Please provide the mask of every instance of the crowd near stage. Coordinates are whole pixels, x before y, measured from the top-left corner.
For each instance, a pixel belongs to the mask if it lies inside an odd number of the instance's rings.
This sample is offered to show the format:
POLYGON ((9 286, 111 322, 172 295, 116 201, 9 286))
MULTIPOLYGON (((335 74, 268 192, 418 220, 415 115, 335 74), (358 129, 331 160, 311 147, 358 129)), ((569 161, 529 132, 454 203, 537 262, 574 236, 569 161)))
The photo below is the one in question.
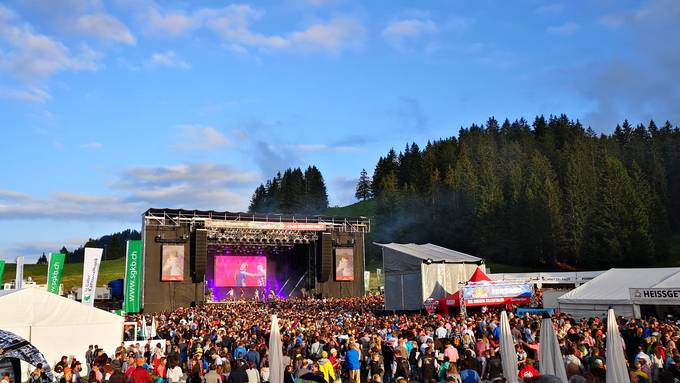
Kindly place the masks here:
POLYGON ((175 209, 148 209, 143 216, 143 230, 142 308, 147 312, 156 312, 209 303, 224 303, 237 300, 263 300, 293 296, 339 297, 360 296, 364 294, 365 246, 365 234, 370 231, 370 220, 364 217, 352 218, 276 214, 268 215, 175 209))

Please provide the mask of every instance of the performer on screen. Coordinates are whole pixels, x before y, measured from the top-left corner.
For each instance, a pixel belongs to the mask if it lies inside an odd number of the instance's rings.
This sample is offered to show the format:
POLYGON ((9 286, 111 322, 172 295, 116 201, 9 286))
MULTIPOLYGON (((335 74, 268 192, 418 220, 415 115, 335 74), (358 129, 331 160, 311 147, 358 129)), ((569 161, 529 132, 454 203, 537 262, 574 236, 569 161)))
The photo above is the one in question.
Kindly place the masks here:
POLYGON ((247 262, 242 262, 239 268, 239 270, 235 275, 235 285, 238 287, 244 287, 248 284, 246 282, 246 278, 250 273, 247 272, 247 268, 248 266, 247 262))
POLYGON ((266 271, 263 264, 257 264, 257 271, 256 275, 258 287, 264 287, 266 283, 266 271))

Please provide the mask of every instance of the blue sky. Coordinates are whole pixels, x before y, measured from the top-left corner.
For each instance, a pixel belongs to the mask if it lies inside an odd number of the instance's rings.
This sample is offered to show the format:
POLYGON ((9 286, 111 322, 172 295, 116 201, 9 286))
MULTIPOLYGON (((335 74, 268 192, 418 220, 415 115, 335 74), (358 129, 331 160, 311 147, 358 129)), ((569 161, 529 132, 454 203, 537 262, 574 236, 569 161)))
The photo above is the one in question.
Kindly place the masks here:
POLYGON ((455 135, 460 127, 495 116, 499 119, 566 113, 600 132, 610 132, 624 117, 634 122, 680 120, 680 33, 674 22, 680 18, 680 1, 523 1, 515 2, 286 0, 249 3, 127 0, 101 1, 76 0, 52 1, 27 0, 0 3, 0 108, 4 172, 0 188, 0 258, 11 259, 20 254, 33 259, 43 252, 81 245, 85 239, 141 225, 141 213, 151 206, 245 211, 254 186, 283 168, 316 164, 325 175, 332 205, 352 203, 354 182, 363 167, 371 173, 377 159, 391 147, 455 135))

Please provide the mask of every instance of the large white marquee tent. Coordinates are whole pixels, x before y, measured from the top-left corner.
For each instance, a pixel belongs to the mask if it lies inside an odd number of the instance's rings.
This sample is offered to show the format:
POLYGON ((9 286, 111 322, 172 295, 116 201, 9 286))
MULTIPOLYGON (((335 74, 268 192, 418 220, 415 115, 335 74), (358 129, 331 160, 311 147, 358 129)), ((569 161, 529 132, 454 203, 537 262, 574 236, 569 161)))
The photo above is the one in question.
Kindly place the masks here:
POLYGON ((85 305, 73 300, 59 296, 37 287, 28 287, 18 290, 6 290, 0 291, 0 306, 2 310, 0 317, 0 329, 11 332, 27 340, 41 351, 49 363, 53 366, 60 360, 61 356, 75 356, 78 360, 85 361, 85 353, 89 345, 95 344, 111 355, 122 340, 123 317, 103 310, 85 305))
POLYGON ((640 317, 639 308, 631 299, 630 288, 650 289, 661 288, 680 288, 680 268, 635 268, 633 269, 611 269, 573 290, 559 297, 558 302, 560 311, 571 314, 576 317, 589 317, 595 315, 605 315, 609 308, 613 308, 617 315, 628 317, 640 317))
POLYGON ((479 266, 485 271, 483 259, 432 244, 406 244, 390 243, 386 244, 374 243, 382 248, 385 280, 385 310, 418 310, 423 308, 423 302, 429 298, 438 299, 446 297, 460 289, 462 283, 466 282, 479 266))

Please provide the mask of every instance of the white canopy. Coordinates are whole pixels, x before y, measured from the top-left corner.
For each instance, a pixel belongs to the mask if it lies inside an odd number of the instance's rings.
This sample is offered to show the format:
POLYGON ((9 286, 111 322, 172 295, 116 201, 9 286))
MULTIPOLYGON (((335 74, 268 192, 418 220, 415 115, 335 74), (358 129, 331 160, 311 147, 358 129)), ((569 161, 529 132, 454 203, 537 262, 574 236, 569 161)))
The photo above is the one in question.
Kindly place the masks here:
POLYGON ((607 313, 608 308, 613 307, 619 315, 627 317, 635 317, 639 316, 630 297, 630 288, 680 287, 680 268, 637 268, 633 269, 611 269, 583 285, 559 297, 558 301, 560 310, 578 317, 582 316, 603 315, 607 313))
POLYGON ((84 305, 76 301, 59 296, 37 287, 28 287, 20 290, 8 290, 0 291, 0 306, 2 310, 0 317, 0 328, 18 335, 29 341, 41 351, 52 367, 60 360, 61 356, 73 356, 84 362, 88 345, 97 345, 111 355, 122 340, 123 317, 95 308, 84 305))
POLYGON ((385 280, 385 310, 417 310, 423 308, 423 302, 429 298, 438 299, 446 297, 460 289, 460 284, 467 281, 480 264, 484 271, 483 260, 477 257, 432 244, 408 244, 390 243, 386 244, 374 243, 382 248, 385 280))

